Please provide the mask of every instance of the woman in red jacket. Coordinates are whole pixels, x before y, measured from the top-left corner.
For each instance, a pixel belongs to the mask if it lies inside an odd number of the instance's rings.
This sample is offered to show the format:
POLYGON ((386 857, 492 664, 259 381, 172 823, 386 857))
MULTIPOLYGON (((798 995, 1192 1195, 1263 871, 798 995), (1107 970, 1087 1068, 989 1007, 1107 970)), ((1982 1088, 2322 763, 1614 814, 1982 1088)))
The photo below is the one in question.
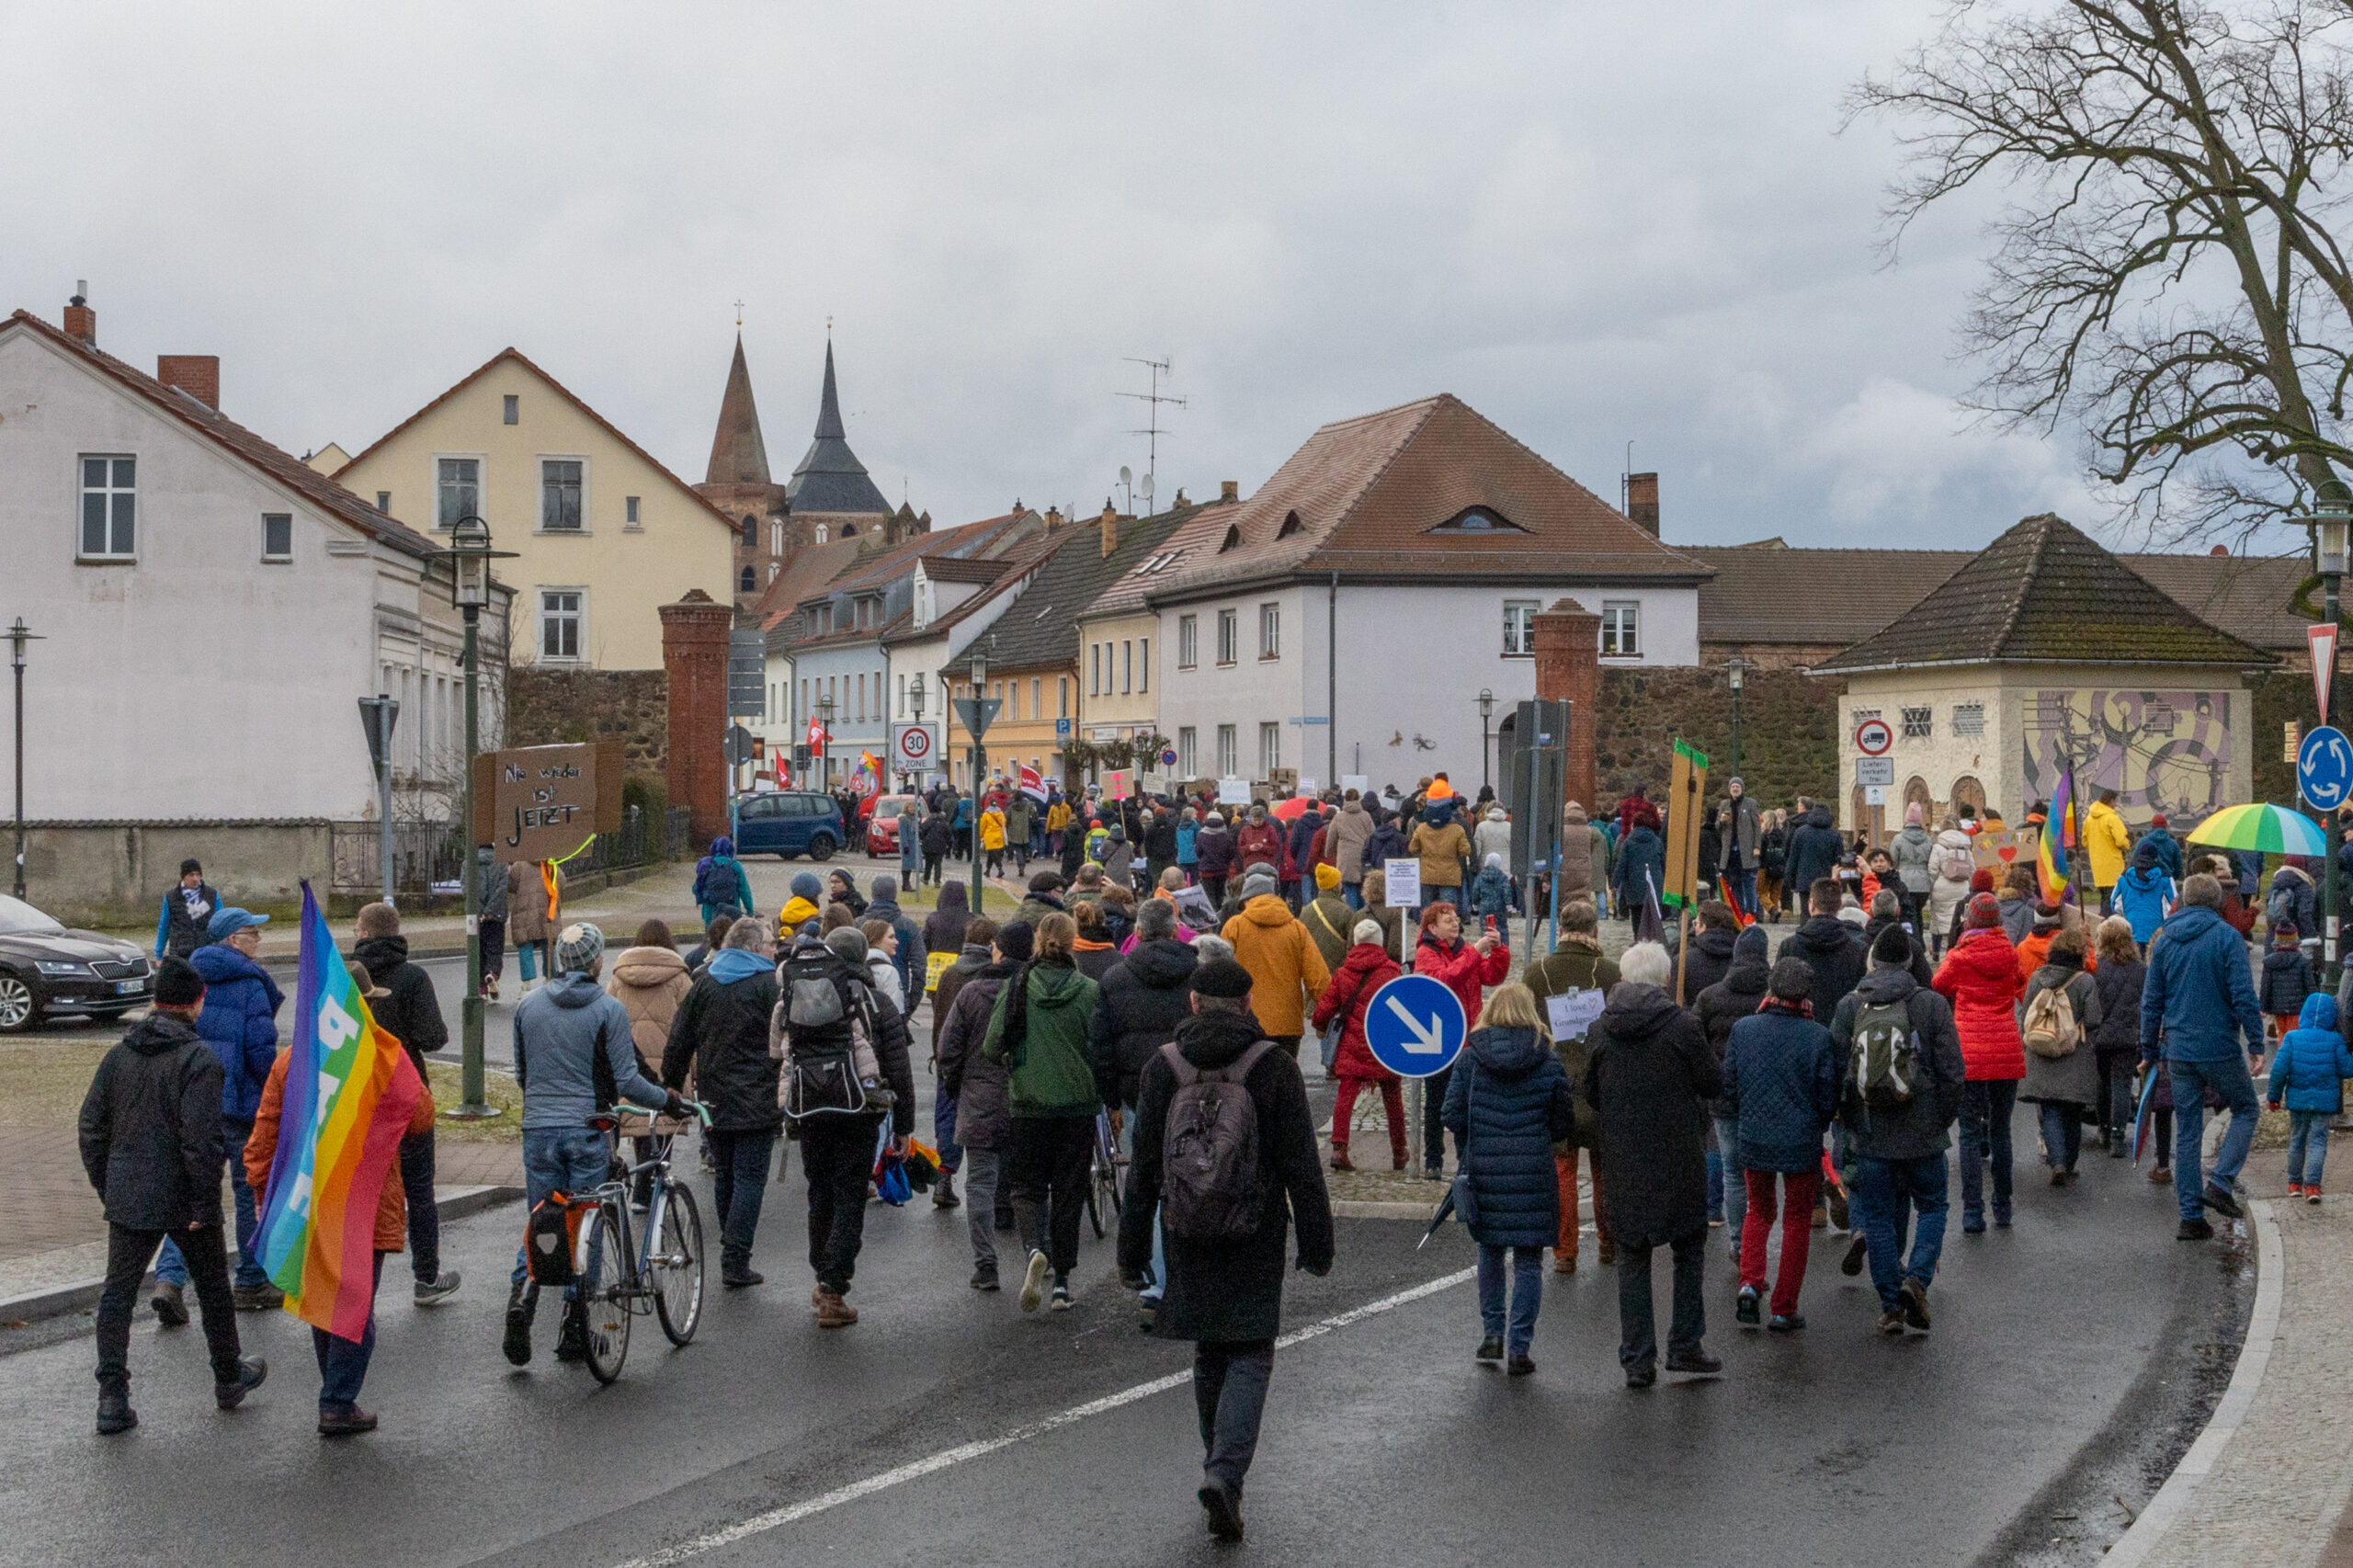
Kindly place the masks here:
MULTIPOLYGON (((1427 905, 1421 914, 1413 971, 1438 979, 1453 992, 1463 1008, 1466 1028, 1480 1016, 1485 985, 1502 983, 1509 972, 1509 953, 1493 935, 1482 935, 1475 944, 1462 941, 1461 915, 1450 902, 1427 905)), ((1443 1176, 1444 1133, 1438 1116, 1451 1074, 1449 1068, 1424 1079, 1424 1155, 1426 1174, 1434 1178, 1443 1176)))
POLYGON ((2011 1119, 2018 1085, 2025 1073, 2025 1055, 2015 1007, 2025 988, 2015 949, 2002 928, 1998 903, 1991 893, 1978 892, 1968 901, 1962 938, 1947 955, 1933 979, 1934 989, 1951 1002, 1968 1077, 1961 1109, 1960 1153, 1964 1233, 1978 1234, 1985 1230, 1983 1163, 1991 1157, 1993 1224, 2004 1230, 2011 1226, 2012 1169, 2011 1119))
POLYGON ((1400 1077, 1373 1058, 1364 1032, 1367 1013, 1376 991, 1401 972, 1399 964, 1387 951, 1381 925, 1369 919, 1356 923, 1352 944, 1315 1006, 1312 1020, 1319 1032, 1338 1025, 1342 1030, 1332 1067, 1338 1085, 1331 1128, 1331 1168, 1336 1173, 1354 1169, 1348 1158, 1352 1115, 1360 1090, 1376 1085, 1382 1100, 1395 1171, 1406 1169, 1409 1154, 1400 1077))

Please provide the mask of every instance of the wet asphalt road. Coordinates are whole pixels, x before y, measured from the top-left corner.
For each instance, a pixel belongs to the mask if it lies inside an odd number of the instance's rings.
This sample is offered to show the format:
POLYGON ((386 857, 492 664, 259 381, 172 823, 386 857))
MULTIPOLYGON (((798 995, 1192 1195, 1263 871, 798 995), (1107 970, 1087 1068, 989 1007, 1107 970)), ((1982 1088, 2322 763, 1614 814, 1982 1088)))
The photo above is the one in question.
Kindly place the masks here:
MULTIPOLYGON (((2052 1478, 2162 1441, 2233 1307, 2229 1255, 2171 1241, 2171 1199, 2121 1162, 2091 1161, 2077 1188, 2045 1187, 2022 1113, 2019 1221, 2012 1233, 1949 1240, 1932 1336, 1881 1340, 1866 1283, 1844 1279, 1819 1233, 1804 1304, 1813 1326, 1789 1339, 1734 1330, 1723 1252, 1710 1252, 1711 1343, 1729 1362, 1724 1378, 1629 1393, 1617 1369, 1614 1278, 1596 1267, 1547 1284, 1533 1379, 1506 1380, 1471 1362, 1478 1330, 1473 1287, 1458 1282, 1282 1351, 1246 1507, 1253 1556, 1283 1562, 1962 1563, 2038 1531, 2052 1478)), ((311 1431, 315 1382, 307 1330, 277 1313, 241 1318, 249 1348, 271 1357, 271 1382, 236 1415, 210 1408, 200 1338, 140 1323, 131 1347, 138 1433, 97 1439, 87 1337, 0 1358, 1 1562, 623 1564, 1185 1369, 1188 1349, 1140 1335, 1105 1242, 1084 1244, 1076 1312, 1023 1318, 1011 1296, 971 1293, 962 1212, 873 1208, 854 1298, 866 1319, 848 1332, 820 1333, 808 1314, 798 1170, 769 1193, 756 1259, 767 1286, 711 1296, 698 1341, 676 1352, 642 1320, 621 1382, 609 1390, 551 1360, 551 1313, 529 1369, 511 1370, 497 1353, 504 1279, 520 1215, 510 1208, 449 1226, 444 1250, 469 1282, 452 1305, 426 1314, 388 1289, 365 1402, 385 1419, 373 1437, 326 1446, 311 1431)), ((1213 1559, 1192 1495, 1199 1458, 1188 1389, 1176 1386, 682 1559, 718 1565, 786 1562, 1165 1564, 1213 1559)), ((1342 1221, 1337 1267, 1323 1281, 1294 1275, 1285 1319, 1293 1330, 1467 1269, 1474 1252, 1452 1228, 1417 1254, 1418 1224, 1342 1221)))

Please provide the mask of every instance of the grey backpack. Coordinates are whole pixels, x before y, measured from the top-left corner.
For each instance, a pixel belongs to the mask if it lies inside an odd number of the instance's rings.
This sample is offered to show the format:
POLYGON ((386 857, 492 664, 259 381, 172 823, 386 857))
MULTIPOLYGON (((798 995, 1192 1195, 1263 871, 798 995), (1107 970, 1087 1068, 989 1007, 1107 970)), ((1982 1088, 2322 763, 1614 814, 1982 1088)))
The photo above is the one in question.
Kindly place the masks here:
POLYGON ((1176 1082, 1164 1126, 1162 1221, 1165 1233, 1190 1241, 1237 1241, 1256 1233, 1261 1219, 1259 1131, 1255 1103, 1245 1085, 1247 1075, 1273 1044, 1261 1039, 1224 1069, 1204 1072, 1186 1061, 1174 1041, 1161 1047, 1176 1082))

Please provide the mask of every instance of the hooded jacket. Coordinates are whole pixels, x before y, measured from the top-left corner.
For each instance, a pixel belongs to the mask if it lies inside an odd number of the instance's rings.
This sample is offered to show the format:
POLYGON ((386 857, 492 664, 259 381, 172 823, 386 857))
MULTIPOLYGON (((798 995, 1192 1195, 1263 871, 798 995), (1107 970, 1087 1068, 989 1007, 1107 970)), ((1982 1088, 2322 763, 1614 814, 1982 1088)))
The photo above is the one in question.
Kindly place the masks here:
POLYGON ((1595 882, 1595 835, 1585 810, 1579 802, 1570 801, 1563 806, 1563 831, 1560 847, 1560 898, 1564 904, 1574 898, 1591 898, 1595 882))
MULTIPOLYGON (((510 943, 518 945, 547 940, 559 927, 549 908, 550 903, 540 864, 517 860, 506 867, 509 906, 506 935, 510 943)), ((556 915, 560 916, 562 891, 566 881, 560 866, 553 868, 557 889, 556 915)))
MULTIPOLYGON (((1699 991, 1691 1009, 1705 1036, 1714 1059, 1721 1067, 1733 1026, 1757 1011, 1768 990, 1770 971, 1769 937, 1762 926, 1753 926, 1739 933, 1730 968, 1722 980, 1699 991)), ((1730 1115, 1720 1099, 1712 1111, 1721 1119, 1730 1115)))
POLYGON ((2283 1035, 2271 1065, 2266 1098, 2293 1112, 2337 1114, 2343 1109, 2342 1081, 2353 1077, 2353 1056, 2338 1029, 2336 1000, 2324 992, 2316 992, 2306 999, 2297 1027, 2283 1035))
POLYGON ((1454 1132, 1476 1201, 1478 1219, 1468 1229, 1481 1245, 1544 1247, 1557 1241, 1560 1224, 1559 1182, 1553 1160, 1553 1143, 1572 1137, 1575 1129, 1575 1096, 1562 1065, 1534 1028, 1478 1028, 1468 1036, 1449 1082, 1440 1115, 1443 1125, 1454 1132))
MULTIPOLYGON (((1282 1290, 1289 1269, 1284 1247, 1290 1222, 1298 1227, 1297 1261, 1302 1269, 1327 1271, 1333 1259, 1334 1232, 1313 1120, 1300 1071, 1286 1052, 1264 1051, 1243 1081, 1256 1113, 1260 1221, 1248 1236, 1233 1241, 1198 1241, 1169 1234, 1164 1239, 1168 1278, 1154 1331, 1159 1337, 1219 1341, 1273 1339, 1279 1332, 1282 1290)), ((1118 1259, 1122 1271, 1136 1272, 1150 1263, 1162 1187, 1165 1129, 1176 1079, 1164 1054, 1156 1053, 1144 1069, 1135 1123, 1131 1191, 1120 1210, 1118 1259)), ((1179 1028, 1175 1045, 1186 1062, 1207 1072, 1229 1067, 1262 1036, 1248 1016, 1214 1012, 1192 1014, 1179 1028)))
POLYGON ((1312 1021, 1320 1032, 1337 1027, 1341 1029, 1332 1069, 1332 1076, 1380 1082, 1394 1081, 1398 1075, 1381 1064, 1370 1050, 1364 1025, 1373 997, 1382 985, 1402 972, 1395 958, 1378 943, 1352 944, 1315 1005, 1312 1021))
POLYGON ((2122 873, 2114 885, 2116 910, 2131 923, 2135 941, 2145 946, 2172 912, 2178 896, 2177 883, 2155 865, 2154 854, 2136 858, 2132 866, 2122 873))
POLYGON ((1262 1030, 1268 1036, 1290 1037, 1303 1033, 1305 1007, 1323 994, 1331 974, 1313 939, 1279 897, 1262 893, 1246 901, 1241 912, 1227 922, 1219 934, 1233 947, 1235 959, 1250 974, 1254 983, 1249 1003, 1262 1030))
POLYGON ((1340 872, 1344 885, 1358 884, 1366 869, 1364 850, 1375 832, 1373 818, 1359 800, 1345 802, 1329 825, 1327 832, 1327 853, 1340 872))
POLYGON ((2094 884, 2103 888, 2114 886, 2125 869, 2129 834, 2115 807, 2104 801, 2096 801, 2085 813, 2083 837, 2087 847, 2094 884))
POLYGON ((2096 974, 2101 1006, 2101 1021, 2091 1038, 2097 1057, 2105 1062, 2138 1053, 2141 1001, 2146 975, 2146 963, 2137 959, 2122 960, 2113 960, 2101 965, 2096 974))
POLYGON ((2141 841, 2153 846, 2158 868, 2177 881, 2182 879, 2183 868, 2180 846, 2165 827, 2153 825, 2141 841))
POLYGON ((579 1131, 598 1109, 596 1060, 601 1054, 617 1096, 650 1109, 665 1108, 668 1095, 640 1072, 627 1011, 586 974, 573 971, 543 984, 518 1006, 514 1016, 512 1056, 516 1076, 524 1095, 523 1130, 579 1131))
POLYGON ((1834 1052, 1840 1070, 1839 1104, 1850 1158, 1902 1162, 1938 1156, 1949 1147, 1949 1130, 1959 1114, 1968 1074, 1951 1006, 1938 992, 1919 985, 1905 969, 1874 968, 1840 1006, 1831 1026, 1834 1052), (1900 1107, 1875 1106, 1862 1096, 1852 1050, 1857 1021, 1865 1006, 1899 1004, 1906 1007, 1915 1045, 1915 1085, 1911 1097, 1900 1107))
POLYGON ((1111 965, 1098 982, 1100 995, 1088 1022, 1089 1056, 1097 1085, 1113 1104, 1135 1105, 1142 1069, 1152 1053, 1173 1039, 1176 1028, 1191 1011, 1189 983, 1199 962, 1191 946, 1173 938, 1156 938, 1139 944, 1135 951, 1111 965))
POLYGON ((1500 854, 1507 867, 1511 862, 1511 830, 1506 813, 1501 806, 1490 806, 1473 834, 1473 859, 1483 865, 1487 854, 1500 854))
MULTIPOLYGON (((1462 860, 1470 856, 1471 848, 1468 836, 1449 811, 1440 821, 1426 820, 1415 828, 1408 843, 1408 852, 1419 857, 1422 883, 1426 889, 1460 889, 1462 880, 1462 860)), ((1424 902, 1437 902, 1427 892, 1424 902)))
MULTIPOLYGON (((1589 1045, 1586 1039, 1556 1039, 1552 1034, 1549 1007, 1551 997, 1596 989, 1606 994, 1620 982, 1618 962, 1603 955, 1597 938, 1579 932, 1563 932, 1553 951, 1528 965, 1521 978, 1536 1000, 1540 1028, 1563 1067, 1573 1087, 1583 1084, 1589 1045)), ((1579 1096, 1577 1102, 1577 1126, 1574 1134, 1556 1144, 1556 1153, 1568 1154, 1577 1148, 1597 1148, 1597 1124, 1590 1106, 1579 1096)))
POLYGON ((2162 1028, 2164 1055, 2167 1061, 2224 1062, 2240 1050, 2242 1038, 2250 1053, 2261 1051, 2265 1034, 2243 938, 2212 908, 2190 905, 2170 915, 2151 945, 2142 1005, 2141 1055, 2144 1062, 2157 1059, 2162 1028))
POLYGON ((984 1056, 1007 1064, 1012 1115, 1017 1119, 1051 1117, 1092 1117, 1103 1104, 1087 1052, 1087 1021, 1099 998, 1099 987, 1070 964, 1049 960, 1025 965, 1008 981, 995 1001, 982 1050, 984 1056), (1017 1004, 1028 1009, 1021 1039, 1017 1043, 1006 1040, 1007 1008, 1017 1004))
POLYGON ((1601 1167, 1612 1230, 1618 1242, 1664 1245, 1705 1231, 1708 1219, 1704 1140, 1709 1104, 1721 1095, 1722 1079, 1697 1021, 1658 986, 1620 983, 1590 1032, 1582 1097, 1597 1110, 1601 1167))
POLYGON ((1908 822, 1902 831, 1893 835, 1888 846, 1899 880, 1915 898, 1927 897, 1934 881, 1931 862, 1934 841, 1922 824, 1908 822))
MULTIPOLYGON (((899 977, 902 995, 920 1000, 918 994, 923 976, 927 972, 927 951, 921 930, 904 911, 896 898, 877 898, 869 904, 865 919, 880 919, 890 925, 899 943, 890 960, 899 977)), ((954 948, 961 949, 961 932, 954 948)))
POLYGON ((1969 1081, 2015 1081, 2025 1074, 2024 1049, 2014 1007, 2026 984, 2019 971, 2015 949, 1997 926, 1965 932, 1959 943, 1945 956, 1933 979, 1933 989, 1951 1005, 1969 1081))
POLYGON ((1731 968, 1739 931, 1710 927, 1694 932, 1689 949, 1683 960, 1683 995, 1695 999, 1706 989, 1722 979, 1731 968))
MULTIPOLYGON (((1907 929, 1905 934, 1911 957, 1908 967, 1916 983, 1923 987, 1932 986, 1934 971, 1919 937, 1907 929)), ((1873 918, 1866 921, 1861 933, 1861 945, 1866 957, 1867 969, 1870 962, 1869 956, 1882 931, 1890 925, 1901 925, 1899 920, 1873 918)))
POLYGON ((220 1059, 188 1025, 157 1012, 137 1023, 100 1061, 79 1112, 78 1144, 86 1176, 100 1197, 108 1223, 142 1231, 177 1230, 190 1223, 222 1223, 222 1069, 220 1059))
POLYGON ((2097 1068, 2097 1051, 2090 1041, 2104 1018, 2097 977, 2060 957, 2040 966, 2029 981, 2017 1006, 2022 1031, 2028 1006, 2044 990, 2063 990, 2084 1038, 2075 1050, 2060 1059, 2029 1053, 2017 1097, 2024 1100, 2091 1106, 2098 1104, 2102 1086, 2097 1068))
POLYGON ((1311 807, 1293 819, 1286 835, 1283 858, 1279 868, 1282 880, 1291 881, 1312 876, 1312 847, 1316 831, 1322 826, 1322 814, 1311 807))
POLYGON ((1235 841, 1233 834, 1222 824, 1203 825, 1195 836, 1196 873, 1203 879, 1222 879, 1230 876, 1234 863, 1235 841))
POLYGON ((976 1149, 1001 1149, 1009 1146, 1011 1136, 1010 1080, 1006 1065, 984 1056, 980 1050, 1005 982, 1019 967, 1011 962, 984 961, 955 993, 936 1032, 935 1052, 938 1064, 938 1096, 957 1101, 956 1135, 960 1144, 976 1149))
POLYGON ((1839 1001, 1861 980, 1868 967, 1867 951, 1855 929, 1835 915, 1812 915, 1783 941, 1779 957, 1804 959, 1813 975, 1812 998, 1817 1021, 1832 1017, 1839 1001))
POLYGON ((2299 946, 2274 946, 2264 955, 2258 987, 2258 1001, 2262 1012, 2274 1017, 2293 1017, 2300 1014, 2304 1001, 2314 991, 2314 979, 2311 962, 2299 946))
POLYGON ((402 1041, 423 1080, 426 1075, 425 1054, 446 1047, 449 1036, 430 977, 422 967, 409 960, 407 938, 395 935, 359 939, 353 947, 353 957, 368 968, 373 983, 391 992, 391 995, 371 1006, 377 1021, 402 1041))
POLYGON ((1838 1073, 1829 1028, 1813 1019, 1771 1006, 1736 1021, 1730 1029, 1722 1071, 1721 1113, 1736 1126, 1739 1162, 1743 1169, 1798 1174, 1819 1170, 1823 1135, 1836 1115, 1838 1073))
POLYGON ((663 1082, 670 1088, 682 1088, 692 1071, 698 1098, 710 1107, 714 1131, 734 1132, 778 1127, 783 1119, 779 1100, 780 1062, 769 1055, 769 1031, 779 995, 778 970, 765 957, 738 949, 723 950, 691 985, 675 1010, 660 1058, 663 1082))
MULTIPOLYGON (((244 1122, 252 1121, 278 1045, 275 1015, 285 996, 273 978, 238 949, 222 944, 198 949, 188 960, 206 983, 204 1005, 194 1028, 220 1061, 223 1071, 222 1116, 244 1122)), ((441 1042, 447 1039, 437 1011, 432 1021, 441 1042)), ((379 1010, 378 1020, 398 1036, 392 1023, 379 1010)), ((414 1061, 417 1051, 408 1048, 414 1061)))
POLYGON ((731 909, 743 915, 756 915, 748 878, 740 861, 735 858, 732 842, 723 837, 714 841, 712 852, 698 862, 692 891, 705 928, 723 911, 731 909))
POLYGON ((648 1064, 663 1061, 679 1007, 695 983, 682 957, 666 947, 633 947, 623 950, 609 960, 602 987, 621 1004, 631 1021, 632 1041, 642 1062, 648 1064))
POLYGON ((1621 841, 1610 876, 1611 902, 1621 912, 1631 915, 1639 912, 1647 899, 1665 893, 1665 847, 1657 833, 1644 823, 1634 827, 1621 841))
POLYGON ((922 928, 922 945, 926 952, 957 951, 963 946, 965 928, 972 919, 963 882, 949 880, 939 886, 937 908, 926 920, 922 928))
POLYGON ((1829 808, 1818 803, 1793 823, 1786 852, 1785 881, 1802 899, 1809 892, 1813 881, 1831 875, 1845 848, 1829 808))

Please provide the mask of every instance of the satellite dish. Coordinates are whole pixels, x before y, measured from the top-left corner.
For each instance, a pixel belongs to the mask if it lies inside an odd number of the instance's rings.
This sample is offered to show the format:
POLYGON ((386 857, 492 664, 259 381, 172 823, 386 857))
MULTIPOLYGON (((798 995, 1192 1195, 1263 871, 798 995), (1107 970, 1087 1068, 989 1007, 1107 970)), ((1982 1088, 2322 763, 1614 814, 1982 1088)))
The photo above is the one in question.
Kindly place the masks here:
POLYGON ((1123 486, 1131 484, 1132 481, 1131 472, 1129 466, 1123 464, 1119 471, 1119 480, 1123 486))
POLYGON ((1139 486, 1139 493, 1148 500, 1154 496, 1154 485, 1152 474, 1147 473, 1142 481, 1139 486))

